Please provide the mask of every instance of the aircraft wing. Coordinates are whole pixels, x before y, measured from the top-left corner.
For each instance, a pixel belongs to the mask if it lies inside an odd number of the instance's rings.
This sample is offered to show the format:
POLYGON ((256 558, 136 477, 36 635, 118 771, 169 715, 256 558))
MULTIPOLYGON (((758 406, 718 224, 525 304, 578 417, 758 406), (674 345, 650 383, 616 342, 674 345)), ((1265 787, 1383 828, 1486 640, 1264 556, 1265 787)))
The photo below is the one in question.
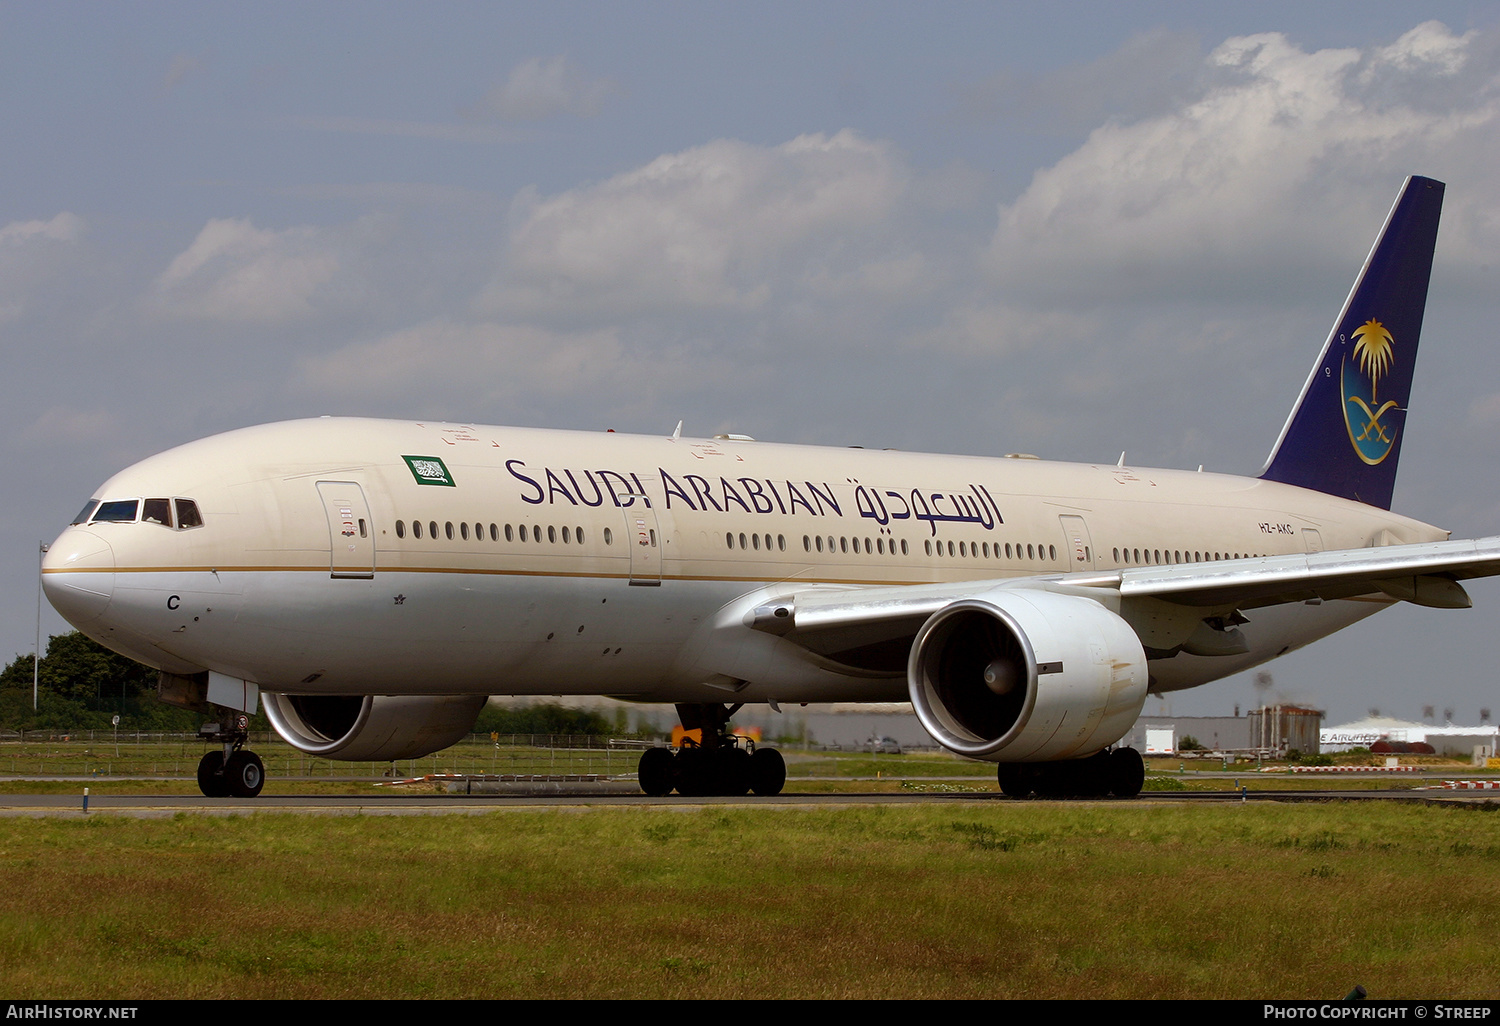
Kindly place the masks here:
POLYGON ((1337 599, 1380 592, 1397 599, 1446 608, 1466 608, 1471 604, 1456 581, 1500 574, 1500 536, 1486 538, 1285 555, 1221 562, 1133 568, 1109 575, 1122 597, 1152 597, 1190 606, 1216 606, 1228 604, 1246 608, 1313 599, 1337 599))
POLYGON ((745 625, 780 636, 822 654, 911 639, 929 617, 950 603, 1001 589, 1036 588, 1095 598, 1136 625, 1146 620, 1176 619, 1190 632, 1202 621, 1215 617, 1214 630, 1232 629, 1237 611, 1285 603, 1376 596, 1445 608, 1467 608, 1471 603, 1458 581, 1500 574, 1500 536, 1480 539, 1413 544, 1184 564, 925 585, 863 588, 811 586, 758 605, 745 614, 745 625))

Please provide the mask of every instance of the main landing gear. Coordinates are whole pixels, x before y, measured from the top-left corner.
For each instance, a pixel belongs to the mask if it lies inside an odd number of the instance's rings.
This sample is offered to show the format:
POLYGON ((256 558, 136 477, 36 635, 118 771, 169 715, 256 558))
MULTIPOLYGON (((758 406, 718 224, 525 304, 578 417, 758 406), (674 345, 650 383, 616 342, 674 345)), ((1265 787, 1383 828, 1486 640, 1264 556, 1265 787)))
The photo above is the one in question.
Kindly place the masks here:
POLYGON ((741 706, 680 704, 677 708, 684 729, 700 729, 703 740, 700 744, 687 738, 675 755, 669 748, 651 748, 644 752, 639 764, 638 777, 641 788, 647 795, 664 796, 675 790, 683 796, 737 796, 751 792, 763 796, 780 794, 785 782, 785 763, 778 750, 758 747, 746 739, 746 747, 739 747, 739 738, 727 732, 728 720, 741 706))
POLYGON ((997 769, 998 782, 1003 793, 1012 798, 1025 798, 1033 793, 1046 798, 1115 796, 1122 798, 1133 798, 1139 795, 1144 782, 1145 770, 1142 756, 1133 748, 1125 747, 1101 752, 1082 760, 1035 763, 999 763, 997 769))
POLYGON ((223 751, 211 751, 205 754, 198 765, 197 778, 200 789, 206 797, 227 797, 252 798, 260 795, 265 779, 264 767, 260 757, 243 747, 248 739, 248 716, 237 714, 230 729, 223 729, 216 723, 203 725, 199 731, 200 739, 220 744, 223 751))

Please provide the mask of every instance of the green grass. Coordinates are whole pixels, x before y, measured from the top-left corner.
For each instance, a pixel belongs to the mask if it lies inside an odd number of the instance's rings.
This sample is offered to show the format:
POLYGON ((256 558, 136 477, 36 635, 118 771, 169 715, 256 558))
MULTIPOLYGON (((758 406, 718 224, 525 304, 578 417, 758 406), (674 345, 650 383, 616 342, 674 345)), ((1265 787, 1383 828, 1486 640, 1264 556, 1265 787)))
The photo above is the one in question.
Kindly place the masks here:
POLYGON ((1176 805, 994 802, 962 806, 867 807, 813 812, 773 807, 500 812, 474 817, 334 817, 281 815, 5 820, 0 835, 0 979, 9 998, 280 998, 1251 997, 1338 998, 1359 982, 1375 997, 1492 997, 1500 988, 1492 941, 1493 909, 1500 904, 1500 819, 1467 808, 1394 805, 1176 805))
POLYGON ((981 777, 993 781, 995 777, 995 764, 971 760, 940 752, 896 755, 872 755, 866 753, 802 752, 794 748, 783 749, 789 778, 881 778, 981 777))

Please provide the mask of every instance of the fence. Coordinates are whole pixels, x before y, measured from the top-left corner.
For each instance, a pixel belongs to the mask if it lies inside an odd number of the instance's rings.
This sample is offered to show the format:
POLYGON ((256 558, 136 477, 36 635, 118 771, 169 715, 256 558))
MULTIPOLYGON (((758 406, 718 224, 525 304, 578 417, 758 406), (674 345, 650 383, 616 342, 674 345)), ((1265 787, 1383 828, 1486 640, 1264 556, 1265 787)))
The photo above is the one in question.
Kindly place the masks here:
MULTIPOLYGON (((305 755, 269 732, 252 732, 246 746, 262 758, 269 778, 384 780, 436 773, 477 774, 633 776, 642 750, 654 742, 587 735, 472 735, 452 747, 422 758, 392 762, 343 762, 305 755)), ((115 732, 106 729, 75 731, 44 730, 0 731, 0 774, 24 777, 79 777, 194 778, 199 760, 212 746, 191 733, 115 732)))

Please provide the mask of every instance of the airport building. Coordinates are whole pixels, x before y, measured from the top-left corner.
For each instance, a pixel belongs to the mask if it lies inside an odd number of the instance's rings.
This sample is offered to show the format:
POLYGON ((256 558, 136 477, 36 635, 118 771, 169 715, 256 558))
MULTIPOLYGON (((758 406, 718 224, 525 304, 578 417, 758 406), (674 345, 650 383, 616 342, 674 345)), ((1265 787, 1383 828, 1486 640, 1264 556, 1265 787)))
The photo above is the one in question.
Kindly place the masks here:
POLYGON ((1321 751, 1326 753, 1347 751, 1355 747, 1372 748, 1381 741, 1404 745, 1430 745, 1435 754, 1466 758, 1472 757, 1475 747, 1486 745, 1493 754, 1500 739, 1500 727, 1489 724, 1474 726, 1447 724, 1442 726, 1404 721, 1389 717, 1374 716, 1352 723, 1324 728, 1320 731, 1321 751))

